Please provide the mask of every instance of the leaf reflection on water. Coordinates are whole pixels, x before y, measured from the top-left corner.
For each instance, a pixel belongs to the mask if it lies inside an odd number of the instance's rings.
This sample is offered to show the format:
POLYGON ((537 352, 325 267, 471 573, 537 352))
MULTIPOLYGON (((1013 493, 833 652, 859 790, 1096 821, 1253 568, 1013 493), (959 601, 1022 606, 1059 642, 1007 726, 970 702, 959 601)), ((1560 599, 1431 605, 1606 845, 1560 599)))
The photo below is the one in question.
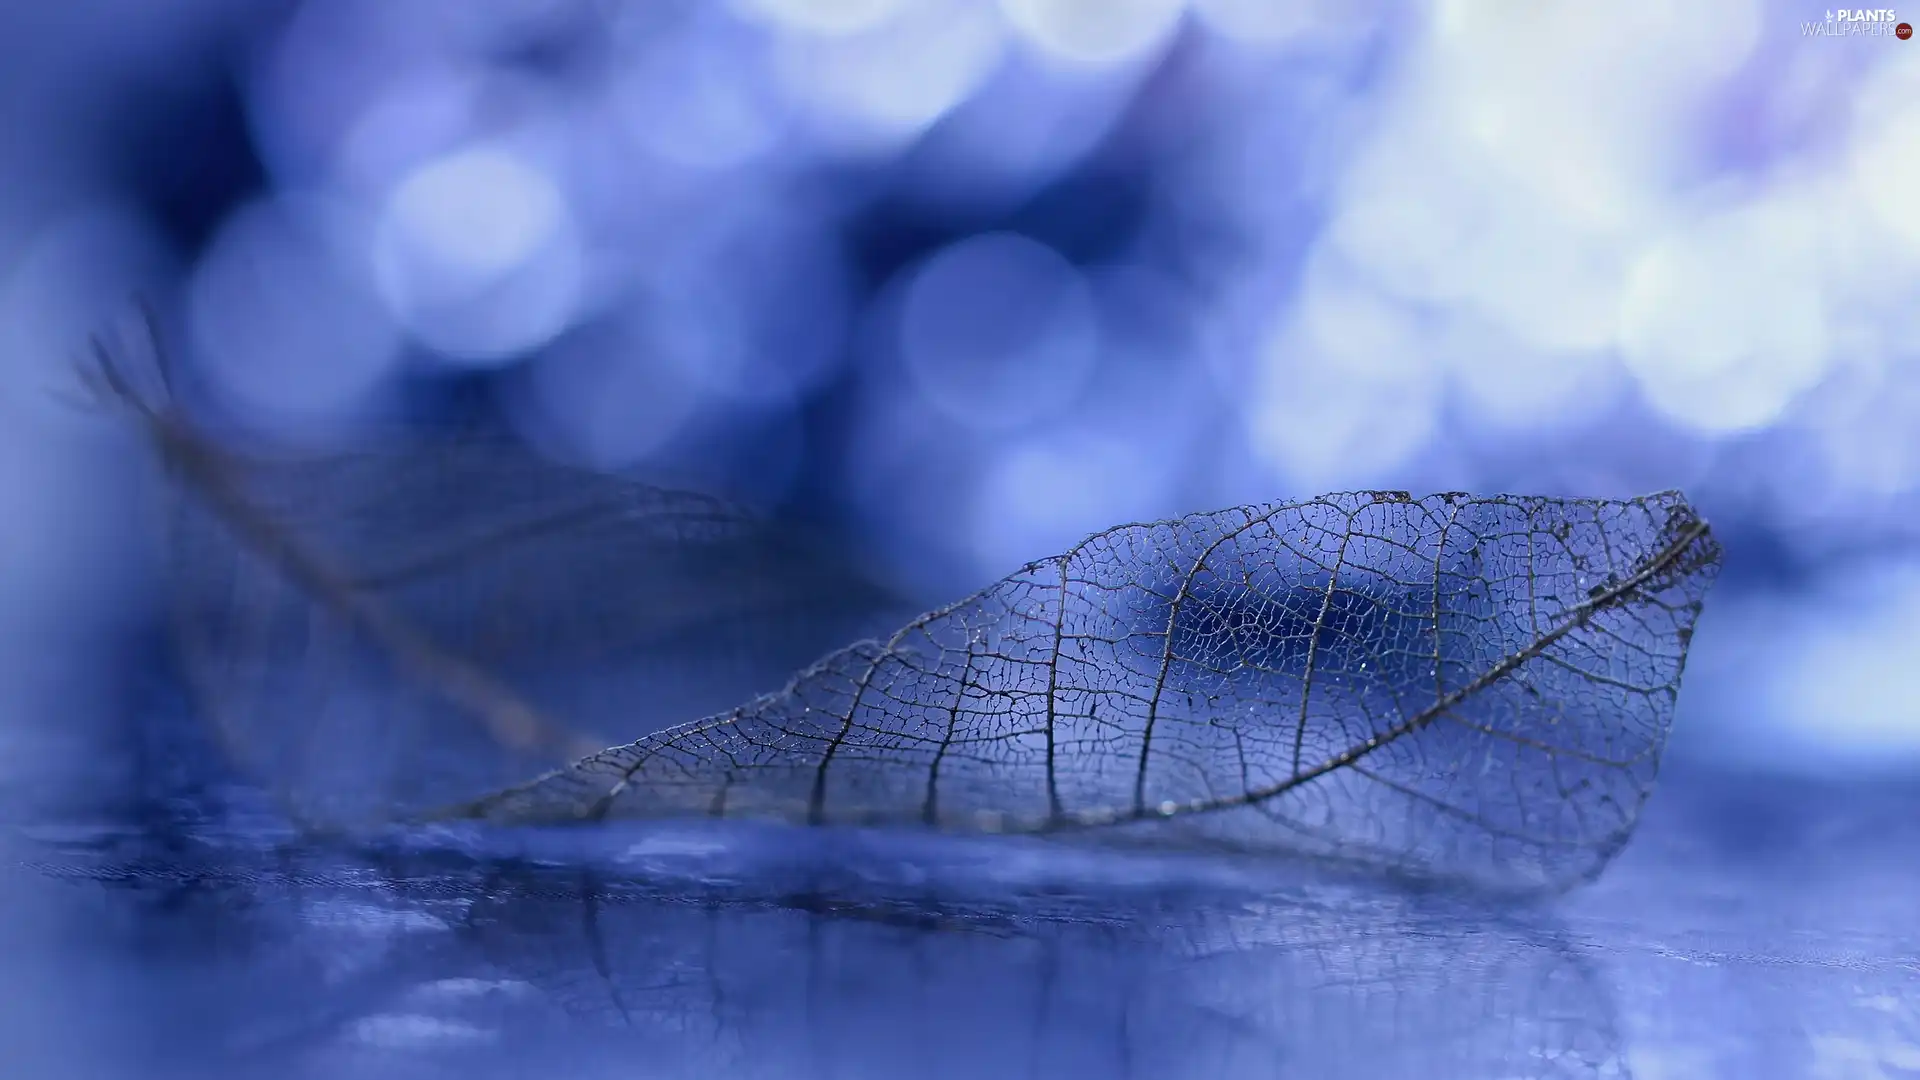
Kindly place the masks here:
MULTIPOLYGON (((287 1075, 447 1075, 481 1079, 521 1075, 703 1077, 1375 1077, 1616 1076, 1622 1056, 1609 997, 1587 961, 1539 910, 1491 908, 1482 898, 1353 881, 1235 879, 1142 856, 1088 854, 1066 867, 1043 846, 1016 840, 969 852, 965 839, 914 841, 824 833, 798 851, 789 835, 726 823, 679 834, 643 827, 640 852, 616 867, 453 856, 445 847, 389 849, 370 867, 308 849, 274 852, 242 845, 200 849, 202 871, 183 889, 179 855, 127 878, 124 863, 105 861, 136 902, 166 890, 169 922, 219 922, 224 937, 249 943, 231 959, 240 987, 276 984, 273 996, 230 987, 221 1031, 198 1035, 198 1066, 287 1075)), ((70 855, 63 873, 89 876, 70 855)))

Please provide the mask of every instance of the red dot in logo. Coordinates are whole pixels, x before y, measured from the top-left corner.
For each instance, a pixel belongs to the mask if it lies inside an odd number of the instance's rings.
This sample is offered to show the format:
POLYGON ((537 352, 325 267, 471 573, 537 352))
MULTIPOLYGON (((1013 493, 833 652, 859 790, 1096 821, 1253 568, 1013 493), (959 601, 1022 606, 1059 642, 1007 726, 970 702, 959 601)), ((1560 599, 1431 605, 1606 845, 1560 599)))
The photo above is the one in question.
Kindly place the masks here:
POLYGON ((1900 40, 1907 40, 1912 37, 1913 31, 1911 24, 1903 22, 1896 25, 1894 32, 1895 36, 1900 40))

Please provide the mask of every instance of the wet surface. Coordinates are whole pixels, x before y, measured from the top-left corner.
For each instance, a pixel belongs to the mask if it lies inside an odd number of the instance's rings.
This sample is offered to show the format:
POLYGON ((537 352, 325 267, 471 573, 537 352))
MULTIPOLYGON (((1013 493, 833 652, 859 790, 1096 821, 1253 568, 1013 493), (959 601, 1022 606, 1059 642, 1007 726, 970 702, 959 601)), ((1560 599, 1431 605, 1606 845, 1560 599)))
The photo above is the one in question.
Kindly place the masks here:
POLYGON ((1548 904, 1516 905, 1285 866, 1066 851, 1041 841, 945 839, 736 825, 612 828, 587 836, 433 834, 351 852, 292 843, 233 789, 175 793, 146 822, 36 823, 17 832, 15 876, 44 919, 30 950, 49 988, 41 1050, 78 1075, 588 1077, 837 1076, 1875 1077, 1908 1075, 1920 1061, 1920 947, 1911 827, 1920 798, 1909 785, 1815 784, 1673 769, 1636 840, 1598 883, 1548 904))

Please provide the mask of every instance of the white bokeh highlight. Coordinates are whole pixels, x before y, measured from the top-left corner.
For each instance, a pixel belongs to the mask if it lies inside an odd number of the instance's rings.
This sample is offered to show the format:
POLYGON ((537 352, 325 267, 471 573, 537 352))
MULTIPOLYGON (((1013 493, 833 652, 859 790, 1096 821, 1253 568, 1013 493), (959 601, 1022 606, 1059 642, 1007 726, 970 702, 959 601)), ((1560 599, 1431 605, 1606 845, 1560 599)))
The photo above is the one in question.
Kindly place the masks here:
POLYGON ((1388 478, 1435 435, 1442 388, 1440 367, 1422 348, 1428 334, 1410 313, 1335 267, 1311 269, 1294 311, 1271 336, 1256 370, 1254 395, 1247 405, 1249 438, 1254 452, 1302 489, 1317 489, 1388 478))
POLYGON ((834 36, 794 35, 773 43, 772 73, 794 104, 812 117, 812 137, 835 155, 863 156, 898 151, 972 96, 994 71, 1006 52, 1007 30, 988 5, 971 0, 912 0, 859 27, 858 31, 834 36))
MULTIPOLYGON (((1738 430, 1774 417, 1819 374, 1806 357, 1821 336, 1817 289, 1773 314, 1781 337, 1768 343, 1697 340, 1704 326, 1739 303, 1703 280, 1703 263, 1716 257, 1668 235, 1688 213, 1674 198, 1669 178, 1686 164, 1685 126, 1716 83, 1739 67, 1760 38, 1761 16, 1750 0, 1716 0, 1699 21, 1671 19, 1663 6, 1637 0, 1612 7, 1605 19, 1562 5, 1512 9, 1458 2, 1438 5, 1390 87, 1371 134, 1356 147, 1319 245, 1393 302, 1421 315, 1430 329, 1408 347, 1446 366, 1449 381, 1474 414, 1507 428, 1547 427, 1602 414, 1619 400, 1615 354, 1624 351, 1651 398, 1682 423, 1708 430, 1738 430), (1772 374, 1739 400, 1716 406, 1714 370, 1766 351, 1772 374), (1685 300, 1659 292, 1670 281, 1695 290, 1685 300), (1709 357, 1676 355, 1698 343, 1709 357)), ((1269 438, 1268 446, 1317 458, 1304 472, 1333 479, 1345 474, 1308 445, 1269 438)), ((1207 18, 1225 23, 1253 16, 1222 0, 1207 18)), ((1743 334, 1737 327, 1713 322, 1707 333, 1743 334)), ((1776 285, 1754 303, 1768 303, 1790 287, 1776 285)))
POLYGON ((1679 228, 1652 246, 1632 270, 1621 308, 1620 343, 1622 356, 1651 403, 1676 422, 1707 433, 1730 434, 1769 426, 1804 392, 1822 380, 1828 359, 1828 324, 1817 262, 1819 216, 1808 206, 1785 200, 1742 208, 1679 228))
POLYGON ((912 6, 917 0, 730 0, 732 9, 745 17, 782 29, 826 36, 850 35, 869 30, 898 13, 902 8, 912 6))
POLYGON ((583 256, 564 193, 546 169, 503 146, 482 144, 464 148, 424 163, 410 172, 388 196, 374 244, 378 284, 395 317, 425 344, 453 360, 480 363, 508 361, 550 340, 571 323, 581 302, 584 282, 583 256))
POLYGON ((1186 0, 999 0, 1000 11, 1026 41, 1053 59, 1076 65, 1102 66, 1141 59, 1163 46, 1178 26, 1186 8, 1186 0))
POLYGON ((1689 710, 1688 720, 1708 725, 1725 764, 1850 772, 1897 771, 1920 763, 1920 671, 1912 662, 1910 644, 1920 632, 1920 565, 1896 558, 1851 566, 1851 573, 1803 592, 1736 592, 1716 599, 1688 660, 1688 685, 1710 687, 1714 699, 1689 710))
POLYGON ((1853 167, 1862 193, 1874 213, 1916 253, 1920 253, 1920 180, 1920 98, 1895 106, 1892 115, 1881 117, 1857 144, 1853 167))
POLYGON ((1272 0, 1190 0, 1190 8, 1204 26, 1235 41, 1254 46, 1272 46, 1298 42, 1321 34, 1363 27, 1378 17, 1380 4, 1372 0, 1295 0, 1283 3, 1272 0))
POLYGON ((1011 572, 1040 552, 1063 552, 1089 535, 1119 523, 1150 518, 1164 499, 1172 479, 1169 461, 1152 453, 1144 441, 1081 426, 1016 443, 995 457, 975 495, 971 513, 972 555, 976 576, 996 578, 1011 572))
POLYGON ((228 218, 195 268, 188 289, 188 312, 196 358, 215 392, 237 413, 259 423, 310 429, 349 425, 369 404, 393 370, 403 339, 376 290, 366 252, 371 225, 348 207, 321 197, 295 194, 256 201, 228 218))

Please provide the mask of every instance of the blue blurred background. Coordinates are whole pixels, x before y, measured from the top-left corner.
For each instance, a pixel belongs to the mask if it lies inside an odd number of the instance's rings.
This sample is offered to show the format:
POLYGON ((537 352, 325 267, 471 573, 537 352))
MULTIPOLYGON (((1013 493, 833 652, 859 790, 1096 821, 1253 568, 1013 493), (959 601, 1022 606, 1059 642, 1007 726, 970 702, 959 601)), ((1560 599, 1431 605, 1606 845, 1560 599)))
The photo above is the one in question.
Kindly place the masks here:
POLYGON ((1920 150, 1920 43, 1854 31, 1798 0, 1575 3, 1203 0, 11 0, 0 11, 0 629, 35 648, 0 652, 0 771, 28 783, 124 693, 97 661, 152 614, 153 564, 128 506, 140 488, 127 434, 64 405, 78 348, 141 291, 153 297, 210 410, 258 438, 303 447, 344 445, 391 421, 484 414, 560 460, 639 470, 847 536, 899 588, 936 603, 1114 523, 1351 487, 1621 495, 1680 486, 1717 526, 1730 560, 1696 643, 1672 753, 1775 773, 1904 774, 1920 753, 1920 150))
POLYGON ((1881 34, 1808 35, 1825 11, 1743 0, 1671 5, 1270 3, 1259 0, 425 0, 82 2, 0 8, 6 53, 0 284, 7 447, 0 476, 10 620, 64 625, 125 607, 130 581, 102 579, 123 540, 115 449, 51 397, 86 332, 108 325, 136 288, 157 296, 213 407, 254 433, 299 444, 334 444, 397 415, 483 409, 559 459, 640 470, 844 530, 916 596, 943 600, 1111 523, 1355 486, 1615 495, 1682 486, 1730 540, 1732 568, 1701 642, 1680 741, 1724 725, 1715 752, 1873 768, 1920 753, 1920 689, 1902 655, 1920 623, 1911 541, 1920 507, 1920 46, 1881 34))

